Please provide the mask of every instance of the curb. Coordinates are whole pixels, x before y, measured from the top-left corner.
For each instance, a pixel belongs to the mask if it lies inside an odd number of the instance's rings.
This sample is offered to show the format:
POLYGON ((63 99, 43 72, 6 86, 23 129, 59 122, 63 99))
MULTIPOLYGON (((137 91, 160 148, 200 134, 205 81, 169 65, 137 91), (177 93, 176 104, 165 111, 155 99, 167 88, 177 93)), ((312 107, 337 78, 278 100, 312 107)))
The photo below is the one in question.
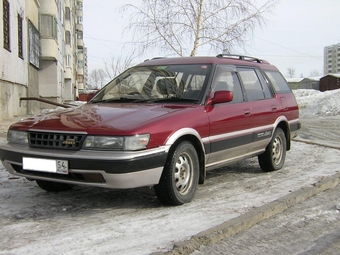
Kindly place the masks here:
POLYGON ((161 252, 151 253, 151 255, 188 255, 199 249, 200 246, 204 245, 208 246, 217 243, 217 242, 234 235, 240 232, 248 229, 264 220, 276 215, 297 204, 317 194, 329 189, 336 187, 340 182, 340 172, 334 175, 326 178, 316 183, 312 184, 312 186, 302 188, 270 203, 255 209, 238 217, 225 222, 217 226, 201 232, 193 236, 188 240, 175 243, 173 249, 167 252, 161 252))

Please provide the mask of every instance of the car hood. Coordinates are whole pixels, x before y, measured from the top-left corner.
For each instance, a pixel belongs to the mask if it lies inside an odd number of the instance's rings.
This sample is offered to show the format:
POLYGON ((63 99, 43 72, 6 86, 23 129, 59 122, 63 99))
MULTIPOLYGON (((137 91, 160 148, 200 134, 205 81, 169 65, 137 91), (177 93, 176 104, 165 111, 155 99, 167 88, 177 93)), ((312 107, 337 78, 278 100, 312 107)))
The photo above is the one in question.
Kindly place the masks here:
POLYGON ((51 112, 45 115, 25 119, 12 125, 10 128, 22 130, 41 130, 83 132, 91 134, 106 134, 110 133, 121 134, 125 134, 134 130, 137 128, 152 122, 159 118, 166 115, 173 114, 176 112, 187 109, 192 107, 192 105, 165 105, 143 104, 131 104, 101 103, 99 104, 85 104, 81 107, 69 109, 65 109, 51 112))

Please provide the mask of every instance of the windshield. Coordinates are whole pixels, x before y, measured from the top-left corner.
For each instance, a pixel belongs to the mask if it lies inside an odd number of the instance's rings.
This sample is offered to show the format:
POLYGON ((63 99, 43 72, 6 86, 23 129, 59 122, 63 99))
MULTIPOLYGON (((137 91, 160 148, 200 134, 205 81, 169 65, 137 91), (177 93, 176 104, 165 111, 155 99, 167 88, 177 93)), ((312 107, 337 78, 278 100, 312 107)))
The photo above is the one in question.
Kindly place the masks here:
POLYGON ((92 103, 103 102, 124 101, 133 102, 175 100, 194 102, 198 102, 204 92, 202 89, 211 68, 211 65, 169 65, 167 66, 138 66, 129 69, 114 79, 103 88, 90 102, 92 103))

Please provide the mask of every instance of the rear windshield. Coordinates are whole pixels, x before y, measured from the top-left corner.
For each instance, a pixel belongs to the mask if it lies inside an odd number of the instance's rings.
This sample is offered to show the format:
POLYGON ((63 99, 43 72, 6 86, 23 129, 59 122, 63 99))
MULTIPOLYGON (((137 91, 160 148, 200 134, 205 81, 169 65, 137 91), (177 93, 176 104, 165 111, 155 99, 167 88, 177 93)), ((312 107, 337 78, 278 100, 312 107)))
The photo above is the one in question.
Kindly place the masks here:
POLYGON ((286 93, 291 92, 291 89, 285 79, 280 72, 274 71, 265 71, 265 72, 273 87, 277 94, 278 93, 286 93))

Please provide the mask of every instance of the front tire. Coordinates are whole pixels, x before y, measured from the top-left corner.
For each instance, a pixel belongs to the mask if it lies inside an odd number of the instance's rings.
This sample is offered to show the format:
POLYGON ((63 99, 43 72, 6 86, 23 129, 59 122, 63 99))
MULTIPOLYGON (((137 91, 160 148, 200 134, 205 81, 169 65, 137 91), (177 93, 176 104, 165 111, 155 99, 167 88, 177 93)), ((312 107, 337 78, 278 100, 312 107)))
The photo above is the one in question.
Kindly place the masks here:
POLYGON ((197 189, 199 177, 199 162, 196 150, 195 149, 192 144, 186 141, 183 141, 169 151, 169 155, 160 180, 159 184, 155 185, 154 189, 157 196, 160 201, 165 204, 172 205, 179 205, 190 202, 194 197, 197 189))
POLYGON ((271 141, 266 148, 265 152, 262 154, 258 156, 259 165, 263 171, 274 171, 279 170, 283 167, 285 160, 287 143, 285 134, 281 128, 277 128, 274 133, 273 137, 271 141))
POLYGON ((53 182, 41 180, 36 180, 36 182, 40 188, 46 191, 51 192, 57 192, 66 191, 72 189, 73 186, 69 185, 69 184, 53 182))

